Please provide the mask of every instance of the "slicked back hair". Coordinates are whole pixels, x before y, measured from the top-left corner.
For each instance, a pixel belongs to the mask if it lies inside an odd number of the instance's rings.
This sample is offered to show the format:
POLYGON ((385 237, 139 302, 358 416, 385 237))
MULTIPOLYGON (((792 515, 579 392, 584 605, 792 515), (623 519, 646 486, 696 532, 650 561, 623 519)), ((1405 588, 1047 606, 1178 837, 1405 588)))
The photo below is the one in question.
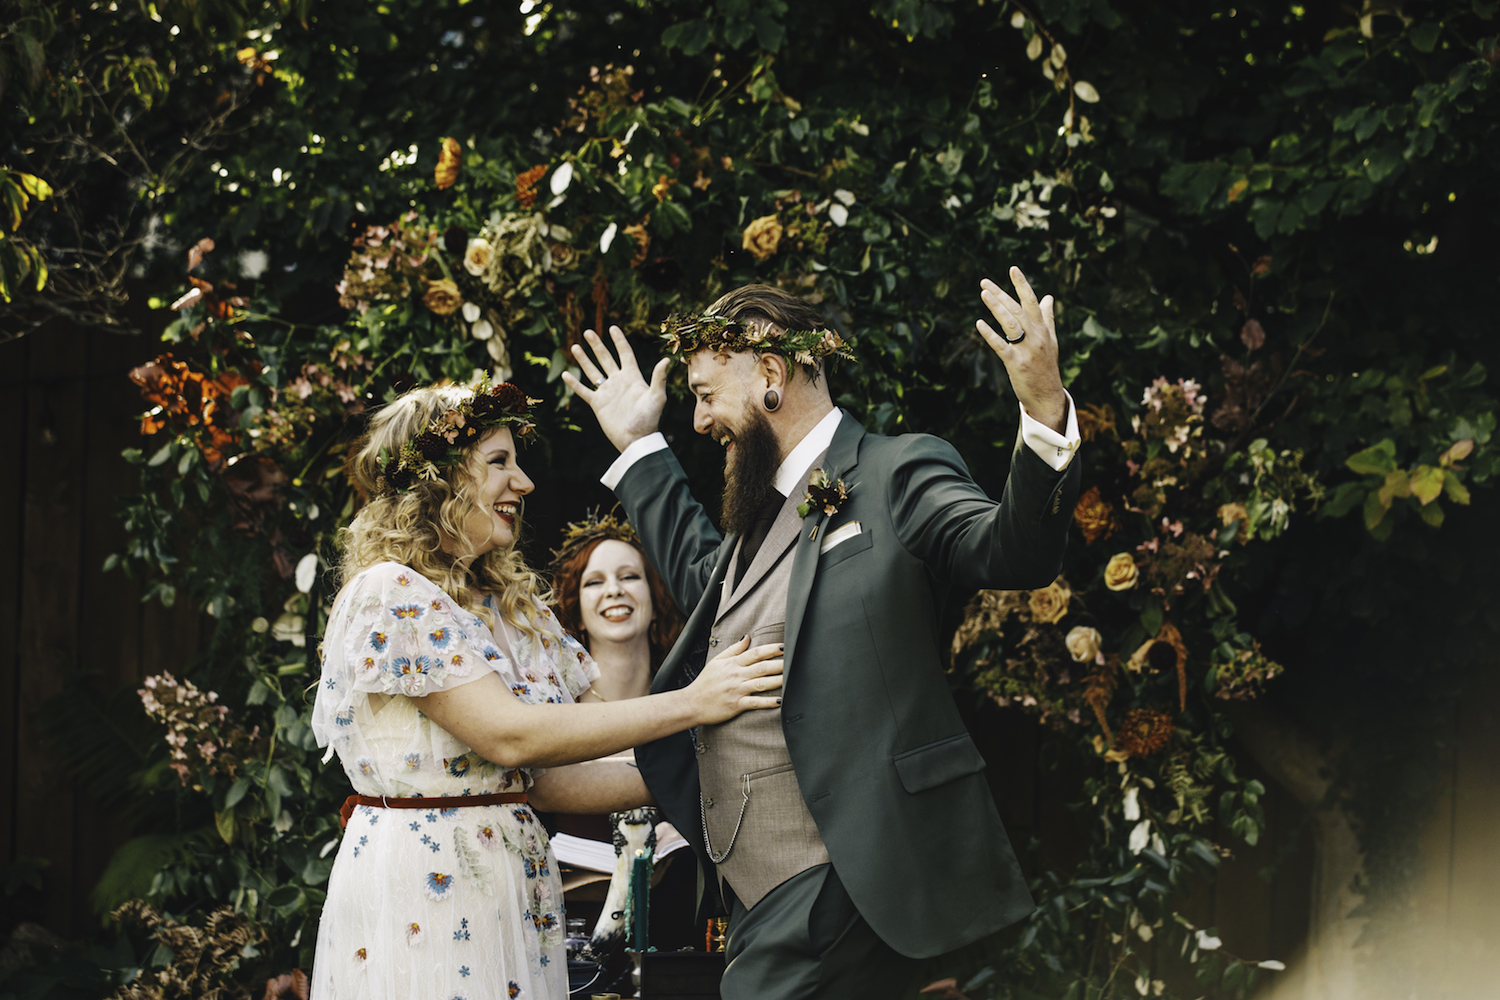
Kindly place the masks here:
MULTIPOLYGON (((807 301, 782 289, 764 284, 750 284, 735 289, 720 297, 706 309, 704 313, 739 322, 755 319, 767 319, 789 330, 817 330, 831 327, 826 319, 807 301)), ((816 381, 822 366, 800 366, 791 358, 785 358, 790 368, 803 367, 811 380, 816 381)))

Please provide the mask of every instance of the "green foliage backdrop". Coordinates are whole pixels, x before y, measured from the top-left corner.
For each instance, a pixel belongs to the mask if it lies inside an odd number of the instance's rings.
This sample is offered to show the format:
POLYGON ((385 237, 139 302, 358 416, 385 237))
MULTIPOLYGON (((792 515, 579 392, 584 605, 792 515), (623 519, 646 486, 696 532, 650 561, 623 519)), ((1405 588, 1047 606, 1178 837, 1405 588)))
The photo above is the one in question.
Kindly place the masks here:
MULTIPOLYGON (((1239 776, 1226 705, 1260 695, 1328 743, 1349 746, 1335 791, 1359 821, 1375 910, 1395 912, 1439 751, 1433 729, 1495 631, 1485 553, 1496 422, 1485 292, 1494 286, 1495 3, 1437 2, 1360 14, 1298 5, 914 0, 808 4, 633 0, 606 11, 586 3, 191 3, 60 13, 12 0, 0 74, 20 103, 5 156, 3 270, 14 332, 51 314, 111 322, 128 283, 173 315, 158 359, 142 356, 141 492, 121 506, 132 544, 110 561, 150 584, 150 599, 191 601, 216 619, 210 650, 186 679, 159 679, 146 700, 173 738, 132 782, 150 813, 98 891, 103 911, 138 895, 178 915, 231 905, 265 933, 243 946, 243 981, 308 962, 345 782, 320 762, 307 725, 311 658, 333 588, 333 531, 358 505, 338 470, 364 413, 409 382, 497 368, 546 398, 548 445, 529 459, 540 475, 607 459, 589 415, 565 397, 559 377, 584 326, 619 322, 647 356, 659 321, 749 279, 776 282, 807 296, 854 342, 863 361, 834 375, 839 400, 874 431, 939 433, 958 444, 981 482, 998 491, 1017 418, 1003 369, 973 333, 979 279, 1015 263, 1061 302, 1065 376, 1082 410, 1086 495, 1064 577, 1045 592, 977 595, 954 643, 957 695, 1015 706, 1044 720, 1058 751, 1084 768, 1090 850, 1075 870, 1037 872, 1038 915, 985 956, 994 971, 971 996, 1241 995, 1283 956, 1244 955, 1180 911, 1190 873, 1211 877, 1222 853, 1215 822, 1254 844, 1264 788, 1239 776)), ((717 450, 679 439, 685 461, 711 481, 717 450)))

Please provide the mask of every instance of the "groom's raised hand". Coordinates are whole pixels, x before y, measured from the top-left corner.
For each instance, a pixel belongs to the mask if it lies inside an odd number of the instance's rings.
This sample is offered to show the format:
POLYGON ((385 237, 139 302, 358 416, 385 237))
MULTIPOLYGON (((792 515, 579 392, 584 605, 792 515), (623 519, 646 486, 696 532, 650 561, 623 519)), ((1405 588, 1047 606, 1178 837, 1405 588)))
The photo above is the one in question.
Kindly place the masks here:
POLYGON ((1018 399, 1032 418, 1060 433, 1064 432, 1068 416, 1068 403, 1060 375, 1058 344, 1053 313, 1053 297, 1048 295, 1039 300, 1019 268, 1011 267, 1008 272, 1016 290, 1015 299, 987 277, 981 283, 981 298, 1004 332, 1004 338, 983 320, 977 322, 978 331, 1004 363, 1018 399))
POLYGON ((594 330, 585 330, 584 337, 594 357, 579 344, 572 348, 573 356, 594 387, 590 389, 568 372, 564 372, 562 379, 593 411, 606 437, 621 451, 637 440, 656 432, 666 400, 665 389, 666 375, 672 362, 670 358, 664 358, 654 367, 649 384, 644 378, 623 331, 616 325, 609 330, 619 357, 618 361, 594 330))

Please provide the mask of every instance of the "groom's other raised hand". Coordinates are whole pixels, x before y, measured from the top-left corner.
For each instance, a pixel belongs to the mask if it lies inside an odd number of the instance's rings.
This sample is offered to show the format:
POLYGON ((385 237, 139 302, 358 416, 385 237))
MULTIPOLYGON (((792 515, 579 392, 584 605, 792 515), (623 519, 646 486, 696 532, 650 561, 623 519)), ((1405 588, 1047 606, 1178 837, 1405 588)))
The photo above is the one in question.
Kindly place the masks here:
POLYGON ((572 353, 585 377, 594 384, 592 389, 586 386, 569 372, 564 372, 562 379, 593 411, 606 437, 622 452, 632 443, 656 432, 666 400, 665 386, 671 358, 663 358, 653 369, 649 384, 643 376, 623 331, 617 326, 611 326, 609 331, 619 356, 618 361, 594 330, 586 330, 583 335, 594 357, 580 345, 572 347, 572 353))
POLYGON ((1018 400, 1032 418, 1062 434, 1068 419, 1068 400, 1060 377, 1058 344, 1053 313, 1054 298, 1049 294, 1039 300, 1020 269, 1013 266, 1008 272, 1017 293, 1015 299, 989 278, 981 281, 981 298, 1003 332, 1003 336, 983 320, 977 322, 977 330, 1004 363, 1018 400))

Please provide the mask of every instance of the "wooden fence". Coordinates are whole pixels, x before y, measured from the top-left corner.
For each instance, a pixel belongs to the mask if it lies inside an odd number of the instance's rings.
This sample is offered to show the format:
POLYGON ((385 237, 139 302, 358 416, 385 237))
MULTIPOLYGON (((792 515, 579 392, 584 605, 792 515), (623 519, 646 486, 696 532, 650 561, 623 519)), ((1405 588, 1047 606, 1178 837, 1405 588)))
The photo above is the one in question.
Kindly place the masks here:
MULTIPOLYGON (((140 442, 131 417, 144 407, 126 372, 157 353, 157 343, 145 337, 44 330, 0 346, 0 435, 7 466, 0 474, 0 710, 6 736, 0 743, 0 856, 9 867, 26 858, 45 861, 41 891, 25 890, 7 900, 3 933, 22 920, 34 920, 66 938, 83 936, 99 922, 89 895, 112 852, 132 831, 75 789, 38 730, 41 707, 78 683, 108 693, 162 670, 185 671, 200 649, 204 625, 192 608, 140 603, 139 589, 119 572, 103 573, 102 561, 124 541, 116 505, 133 488, 134 472, 119 452, 140 442)), ((1493 888, 1500 885, 1500 767, 1495 750, 1500 741, 1492 682, 1485 698, 1471 699, 1454 725, 1455 775, 1432 825, 1419 902, 1427 924, 1451 929, 1446 947, 1462 952, 1461 962, 1495 963, 1500 938, 1479 932, 1496 926, 1493 888)), ((1309 814, 1265 776, 1268 832, 1256 848, 1239 847, 1214 886, 1198 885, 1186 911, 1197 924, 1216 925, 1238 955, 1295 961, 1307 941, 1315 870, 1309 814)), ((1063 866, 1081 855, 1088 816, 1068 811, 1079 777, 1043 765, 1037 728, 1014 713, 984 709, 972 718, 1000 809, 1020 853, 1033 837, 1039 845, 1036 863, 1063 866)), ((580 480, 568 489, 578 506, 604 498, 601 490, 580 480)), ((926 849, 941 850, 940 830, 926 849)), ((544 517, 539 531, 557 527, 544 517)))

